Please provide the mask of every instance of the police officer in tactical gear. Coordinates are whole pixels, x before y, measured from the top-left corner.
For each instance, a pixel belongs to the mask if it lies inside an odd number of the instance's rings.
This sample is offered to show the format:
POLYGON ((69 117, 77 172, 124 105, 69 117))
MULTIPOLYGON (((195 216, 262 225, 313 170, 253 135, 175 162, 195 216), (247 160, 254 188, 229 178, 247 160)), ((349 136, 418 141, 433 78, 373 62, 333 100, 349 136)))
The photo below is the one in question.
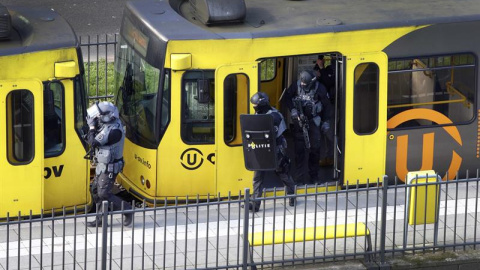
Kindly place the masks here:
MULTIPOLYGON (((93 199, 98 208, 103 200, 109 201, 109 205, 113 203, 113 210, 120 210, 124 202, 124 209, 127 210, 131 209, 131 205, 112 193, 112 190, 117 174, 122 171, 124 165, 123 156, 123 151, 125 135, 122 123, 119 117, 118 109, 110 102, 97 102, 90 107, 87 111, 87 122, 89 129, 87 136, 87 141, 92 151, 94 148, 93 160, 96 165, 96 170, 94 179, 91 190, 93 199)), ((101 220, 98 216, 96 220, 87 223, 88 227, 102 226, 101 220)), ((129 226, 132 222, 132 213, 125 214, 124 225, 129 226)))
POLYGON ((331 64, 325 67, 324 55, 319 55, 315 66, 314 67, 315 75, 318 81, 326 86, 327 92, 321 94, 325 104, 321 114, 322 119, 321 132, 321 141, 320 166, 329 166, 333 165, 334 147, 334 133, 332 123, 335 117, 334 113, 335 79, 335 68, 336 56, 331 56, 331 64), (327 98, 330 102, 326 102, 327 98))
POLYGON ((282 101, 290 111, 294 126, 295 162, 295 166, 296 172, 295 176, 297 183, 311 184, 316 183, 322 184, 325 182, 320 180, 318 176, 320 151, 320 140, 321 138, 320 129, 322 122, 329 119, 322 119, 322 111, 324 107, 329 105, 327 90, 324 85, 319 82, 312 72, 308 71, 302 71, 297 82, 291 84, 285 93, 282 101), (309 147, 308 160, 308 171, 310 180, 303 175, 303 165, 309 147), (308 127, 308 137, 304 131, 304 127, 308 127), (307 141, 306 136, 310 142, 307 141), (309 143, 310 147, 306 144, 309 143))
MULTIPOLYGON (((287 194, 294 194, 295 190, 295 185, 293 180, 289 173, 290 160, 286 153, 287 144, 283 134, 286 129, 286 125, 282 115, 278 110, 270 106, 268 94, 261 92, 256 92, 251 98, 251 102, 255 110, 256 114, 270 114, 273 118, 273 123, 276 134, 276 154, 279 165, 275 172, 285 186, 287 194)), ((254 197, 257 198, 262 196, 264 178, 266 173, 265 171, 255 171, 253 181, 254 193, 254 197)), ((261 203, 260 201, 255 201, 255 204, 249 204, 249 209, 258 213, 261 203)), ((296 201, 295 198, 289 198, 289 206, 294 206, 296 201)))

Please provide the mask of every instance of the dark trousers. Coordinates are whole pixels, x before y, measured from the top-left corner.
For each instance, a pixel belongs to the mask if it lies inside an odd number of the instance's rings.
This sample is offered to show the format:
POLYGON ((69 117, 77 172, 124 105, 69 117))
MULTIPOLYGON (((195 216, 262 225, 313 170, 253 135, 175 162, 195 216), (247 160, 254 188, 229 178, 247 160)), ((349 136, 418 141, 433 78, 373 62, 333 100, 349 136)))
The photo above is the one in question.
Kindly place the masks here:
POLYGON ((94 180, 92 184, 91 191, 94 203, 96 203, 97 209, 101 206, 101 202, 105 200, 108 201, 109 205, 113 205, 113 210, 121 210, 122 204, 123 202, 124 210, 128 210, 131 209, 131 204, 122 200, 121 198, 117 196, 112 193, 112 189, 114 185, 117 174, 111 173, 102 173, 95 176, 94 180))
POLYGON ((320 158, 322 159, 329 158, 333 158, 334 154, 334 129, 330 124, 330 128, 325 130, 321 130, 321 144, 320 151, 321 149, 320 158))
MULTIPOLYGON (((264 171, 255 171, 254 174, 253 182, 254 194, 254 198, 257 198, 262 197, 263 189, 263 183, 265 176, 266 172, 264 171)), ((282 182, 286 189, 287 194, 294 194, 295 190, 295 184, 291 176, 286 172, 277 170, 275 172, 282 182)), ((261 201, 256 201, 255 204, 255 208, 259 208, 261 204, 261 201)))
POLYGON ((310 143, 310 149, 309 151, 306 149, 305 142, 303 135, 303 131, 298 127, 295 128, 294 138, 295 154, 295 176, 297 184, 310 184, 314 183, 319 182, 318 174, 319 168, 321 138, 320 127, 316 126, 312 119, 309 123, 309 129, 308 131, 310 143), (304 164, 308 161, 308 172, 310 177, 309 181, 305 175, 304 177, 304 164), (306 161, 307 157, 309 159, 306 161))

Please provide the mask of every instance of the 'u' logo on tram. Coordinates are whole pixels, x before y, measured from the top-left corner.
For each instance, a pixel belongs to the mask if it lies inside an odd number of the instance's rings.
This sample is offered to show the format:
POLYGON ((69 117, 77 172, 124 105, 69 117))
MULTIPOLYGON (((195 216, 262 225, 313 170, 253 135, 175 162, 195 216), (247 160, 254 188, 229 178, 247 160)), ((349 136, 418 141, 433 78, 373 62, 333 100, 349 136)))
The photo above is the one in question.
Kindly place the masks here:
MULTIPOLYGON (((401 124, 411 120, 428 120, 440 125, 451 124, 453 123, 448 117, 434 110, 422 108, 415 109, 411 109, 398 114, 388 120, 387 125, 389 129, 395 128, 401 124)), ((405 181, 405 178, 409 170, 407 166, 408 142, 408 135, 397 136, 396 157, 396 172, 397 176, 401 181, 405 181)), ((434 150, 434 142, 435 132, 423 134, 422 164, 420 170, 433 170, 434 150)), ((444 175, 443 180, 450 180, 454 178, 462 163, 462 157, 454 150, 452 150, 452 156, 448 171, 448 179, 444 175)), ((462 147, 462 140, 458 129, 454 126, 444 126, 443 129, 462 147)))

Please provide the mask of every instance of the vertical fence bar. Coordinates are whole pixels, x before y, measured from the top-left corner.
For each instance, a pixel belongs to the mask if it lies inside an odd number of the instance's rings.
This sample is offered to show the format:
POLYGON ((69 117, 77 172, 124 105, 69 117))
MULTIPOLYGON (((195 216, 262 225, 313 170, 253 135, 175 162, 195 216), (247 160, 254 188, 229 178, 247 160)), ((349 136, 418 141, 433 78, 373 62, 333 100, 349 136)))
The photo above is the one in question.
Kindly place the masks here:
POLYGON ((427 216, 428 196, 428 191, 430 187, 429 178, 430 177, 427 172, 425 183, 425 187, 424 198, 423 205, 424 203, 423 216, 423 251, 424 255, 426 251, 426 234, 427 220, 427 216))
MULTIPOLYGON (((153 206, 154 208, 153 221, 153 237, 152 256, 152 260, 153 264, 152 265, 152 269, 155 269, 156 264, 155 264, 156 238, 156 231, 157 219, 156 221, 157 213, 157 202, 155 197, 153 206)), ((116 35, 115 36, 116 38, 116 35)), ((164 240, 165 242, 165 239, 164 240)))
POLYGON ((228 195, 228 199, 227 212, 228 210, 227 217, 227 240, 226 263, 227 269, 230 264, 229 263, 230 244, 230 228, 231 210, 231 193, 229 190, 228 195))
MULTIPOLYGON (((265 230, 265 221, 266 203, 266 199, 263 203, 262 209, 263 209, 262 213, 263 217, 262 228, 262 232, 266 231, 265 230)), ((264 241, 264 237, 262 234, 262 239, 261 256, 261 261, 263 262, 264 260, 264 246, 265 248, 264 241)), ((266 198, 266 191, 264 188, 262 192, 262 197, 266 198)), ((263 263, 260 268, 263 269, 264 267, 263 263)), ((253 206, 252 209, 255 209, 256 206, 254 204, 254 208, 253 206)), ((254 214, 254 211, 253 212, 254 214)), ((252 233, 253 235, 253 232, 252 233)))
MULTIPOLYGON (((167 197, 165 197, 164 204, 164 238, 163 255, 163 269, 165 269, 166 263, 166 252, 167 254, 166 246, 167 240, 166 242, 167 236, 167 206, 168 200, 167 202, 167 197)), ((174 252, 176 251, 175 249, 174 252)))
POLYGON ((208 192, 207 197, 207 201, 206 205, 207 211, 206 217, 207 215, 206 228, 206 247, 205 264, 205 268, 208 268, 208 260, 209 236, 209 228, 210 204, 210 195, 208 192))
MULTIPOLYGON (((272 239, 275 239, 275 231, 276 213, 277 193, 277 190, 275 186, 274 188, 273 193, 274 198, 273 213, 273 226, 272 230, 273 232, 272 239)), ((275 253, 275 244, 273 244, 272 247, 272 261, 271 268, 275 267, 273 262, 275 259, 274 255, 275 253)), ((285 191, 286 193, 286 188, 285 191)))
POLYGON ((238 206, 239 212, 238 210, 237 226, 238 230, 237 228, 237 264, 238 266, 240 263, 240 238, 241 232, 240 234, 241 222, 241 210, 240 212, 242 202, 241 197, 242 197, 241 190, 239 191, 238 202, 238 206))
POLYGON ((387 210, 388 178, 384 176, 383 180, 382 191, 383 191, 382 198, 382 202, 381 223, 381 228, 380 235, 383 237, 380 237, 380 261, 382 265, 385 264, 385 249, 386 239, 385 241, 386 231, 386 222, 387 210))
POLYGON ((455 180, 455 189, 456 187, 455 194, 455 202, 454 221, 454 237, 453 241, 454 243, 453 250, 455 253, 456 249, 457 227, 458 209, 458 191, 459 187, 458 180, 458 172, 457 172, 455 180))
POLYGON ((106 270, 107 260, 107 253, 108 233, 108 211, 109 205, 108 201, 102 201, 102 225, 103 223, 102 230, 102 247, 101 262, 101 266, 102 270, 106 270))
POLYGON ((396 235, 396 229, 397 211, 397 207, 398 183, 398 179, 395 175, 394 180, 394 202, 393 221, 393 231, 392 242, 393 240, 392 249, 392 255, 393 259, 395 257, 396 235))
MULTIPOLYGON (((345 212, 344 225, 345 223, 344 230, 344 235, 346 236, 347 234, 347 229, 348 219, 347 221, 348 215, 348 202, 349 188, 347 184, 346 188, 345 197, 345 212)), ((344 251, 343 249, 344 255, 344 260, 346 260, 347 248, 347 238, 348 237, 344 237, 344 251)), ((355 234, 354 239, 356 239, 357 235, 357 229, 355 224, 355 234)))
MULTIPOLYGON (((316 239, 316 237, 317 229, 316 231, 317 225, 317 218, 318 200, 318 183, 315 183, 315 187, 314 204, 314 222, 313 227, 315 228, 314 231, 314 239, 316 239)), ((316 245, 317 241, 315 240, 313 244, 313 256, 314 258, 313 263, 317 262, 316 261, 315 259, 316 257, 316 245)), ((328 190, 328 185, 327 188, 328 190)))
POLYGON ((216 244, 217 251, 216 254, 216 268, 218 268, 219 250, 219 237, 220 231, 219 233, 220 221, 220 201, 221 195, 219 191, 217 199, 217 227, 216 244))
POLYGON ((17 244, 17 269, 21 269, 20 253, 21 247, 21 240, 20 242, 21 236, 21 213, 19 210, 17 220, 18 233, 17 244))
MULTIPOLYGON (((249 215, 250 195, 250 191, 247 187, 245 190, 244 201, 244 211, 243 232, 243 251, 242 264, 242 268, 243 270, 247 270, 248 268, 248 260, 249 246, 248 241, 249 235, 248 237, 249 225, 249 215)), ((252 251, 252 255, 253 257, 253 253, 252 251)))
POLYGON ((196 200, 196 223, 195 221, 196 226, 195 249, 195 253, 194 257, 195 257, 194 267, 197 268, 198 252, 198 237, 199 239, 198 233, 199 229, 198 231, 199 225, 198 227, 199 221, 199 196, 197 193, 196 200))
MULTIPOLYGON (((328 210, 328 193, 329 195, 328 189, 326 189, 324 195, 325 193, 325 203, 324 220, 324 236, 327 235, 326 230, 327 226, 328 210)), ((326 254, 326 237, 324 237, 323 242, 323 262, 327 261, 326 260, 325 258, 326 254)))
MULTIPOLYGON (((73 264, 74 262, 73 269, 75 270, 76 268, 76 260, 77 244, 76 246, 77 238, 77 206, 74 206, 74 223, 73 234, 74 238, 73 249, 73 264)), ((85 205, 85 214, 87 210, 87 205, 85 205)))
POLYGON ((448 181, 449 177, 448 176, 448 172, 447 170, 446 176, 447 182, 446 180, 445 189, 445 201, 444 218, 444 252, 445 250, 446 240, 447 222, 448 217, 447 213, 448 205, 448 196, 450 181, 448 181))
POLYGON ((467 221, 468 213, 468 201, 469 195, 468 197, 469 191, 468 186, 470 182, 469 179, 469 172, 467 169, 466 175, 465 190, 466 188, 465 206, 465 212, 464 217, 465 215, 464 222, 464 238, 463 236, 464 242, 463 248, 464 252, 466 250, 466 246, 465 243, 467 240, 467 227, 468 219, 467 221))
MULTIPOLYGON (((308 188, 305 189, 304 209, 304 213, 303 232, 303 258, 304 260, 302 261, 304 265, 305 263, 305 259, 306 255, 305 251, 306 247, 306 233, 307 215, 307 210, 308 192, 308 188)), ((291 199, 295 199, 296 201, 296 198, 289 198, 289 200, 291 199)), ((294 229, 296 229, 295 227, 294 229)))
MULTIPOLYGON (((474 234, 475 244, 477 241, 476 242, 477 237, 477 227, 478 221, 477 223, 478 213, 478 202, 479 184, 479 169, 477 169, 476 174, 476 186, 475 207, 474 230, 474 234)), ((477 244, 474 245, 474 250, 476 250, 477 244)))
MULTIPOLYGON (((355 224, 359 223, 358 222, 358 217, 359 199, 359 182, 358 179, 356 183, 355 196, 356 194, 355 203, 355 224)), ((357 237, 355 237, 354 242, 354 256, 355 260, 357 258, 356 254, 357 248, 357 237)), ((349 185, 347 181, 347 186, 349 185)))
MULTIPOLYGON (((131 260, 130 265, 131 263, 131 268, 129 269, 134 269, 134 257, 135 235, 135 229, 134 231, 135 223, 135 212, 136 206, 134 201, 132 200, 131 204, 132 208, 131 207, 132 212, 132 216, 131 231, 132 238, 131 245, 132 245, 131 252, 131 260)), ((122 225, 123 227, 123 223, 122 221, 122 225)))
POLYGON ((175 215, 174 220, 174 255, 173 268, 176 269, 176 257, 177 253, 176 250, 177 244, 178 222, 178 196, 176 196, 175 199, 175 206, 174 211, 175 215))
MULTIPOLYGON (((368 227, 368 219, 369 199, 370 183, 369 179, 367 179, 366 192, 366 205, 365 218, 365 222, 364 222, 368 227)), ((364 247, 368 246, 367 245, 367 239, 365 236, 364 243, 364 247)), ((367 250, 364 250, 365 254, 367 253, 367 250)))
POLYGON ((29 217, 29 269, 33 268, 31 266, 32 248, 32 210, 30 210, 29 217))
POLYGON ((63 226, 62 235, 62 266, 65 266, 65 242, 66 222, 66 210, 64 205, 63 207, 63 211, 62 222, 63 226))
POLYGON ((185 236, 184 254, 185 252, 184 261, 184 269, 187 269, 187 264, 188 246, 188 226, 189 224, 188 219, 189 205, 188 207, 189 202, 189 198, 187 194, 186 198, 185 213, 185 236))
MULTIPOLYGON (((108 261, 109 259, 109 268, 110 270, 112 269, 113 253, 113 221, 114 216, 112 213, 110 216, 110 224, 112 224, 112 226, 110 226, 110 238, 109 253, 110 255, 108 261)), ((112 205, 112 210, 114 209, 113 206, 113 202, 112 205)), ((123 205, 123 200, 122 203, 123 205)), ((123 214, 123 211, 122 212, 123 214)), ((123 225, 123 222, 122 223, 123 225)))
MULTIPOLYGON (((146 202, 144 198, 143 203, 143 218, 142 235, 142 269, 145 269, 145 244, 146 224, 146 202)), ((134 227, 133 224, 132 227, 134 227)))
MULTIPOLYGON (((379 207, 379 193, 381 192, 380 187, 380 182, 378 177, 376 180, 376 189, 375 187, 376 193, 376 201, 375 218, 375 250, 377 250, 377 239, 378 225, 379 207)), ((383 234, 382 237, 383 239, 383 234)))
POLYGON ((54 230, 55 224, 54 225, 55 220, 54 217, 55 213, 53 208, 50 210, 52 211, 51 215, 52 219, 51 236, 51 269, 53 270, 54 268, 54 242, 55 228, 54 230))
MULTIPOLYGON (((122 221, 121 225, 120 240, 120 269, 123 269, 123 254, 124 232, 124 225, 122 221)), ((122 214, 125 209, 124 205, 124 201, 123 203, 122 201, 121 208, 122 214)))

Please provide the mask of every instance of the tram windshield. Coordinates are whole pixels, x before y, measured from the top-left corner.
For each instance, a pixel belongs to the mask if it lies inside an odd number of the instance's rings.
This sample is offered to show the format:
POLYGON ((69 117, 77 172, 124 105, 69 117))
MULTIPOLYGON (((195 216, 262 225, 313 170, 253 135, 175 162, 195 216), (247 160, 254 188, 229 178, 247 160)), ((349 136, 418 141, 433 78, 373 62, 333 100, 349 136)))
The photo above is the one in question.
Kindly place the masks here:
POLYGON ((117 98, 116 103, 119 109, 121 118, 126 126, 126 136, 133 142, 141 146, 149 148, 154 148, 157 146, 160 129, 156 127, 159 124, 164 125, 157 120, 160 116, 157 107, 159 95, 160 70, 147 63, 140 53, 127 43, 125 39, 120 38, 115 69, 115 89, 117 89, 117 98))

